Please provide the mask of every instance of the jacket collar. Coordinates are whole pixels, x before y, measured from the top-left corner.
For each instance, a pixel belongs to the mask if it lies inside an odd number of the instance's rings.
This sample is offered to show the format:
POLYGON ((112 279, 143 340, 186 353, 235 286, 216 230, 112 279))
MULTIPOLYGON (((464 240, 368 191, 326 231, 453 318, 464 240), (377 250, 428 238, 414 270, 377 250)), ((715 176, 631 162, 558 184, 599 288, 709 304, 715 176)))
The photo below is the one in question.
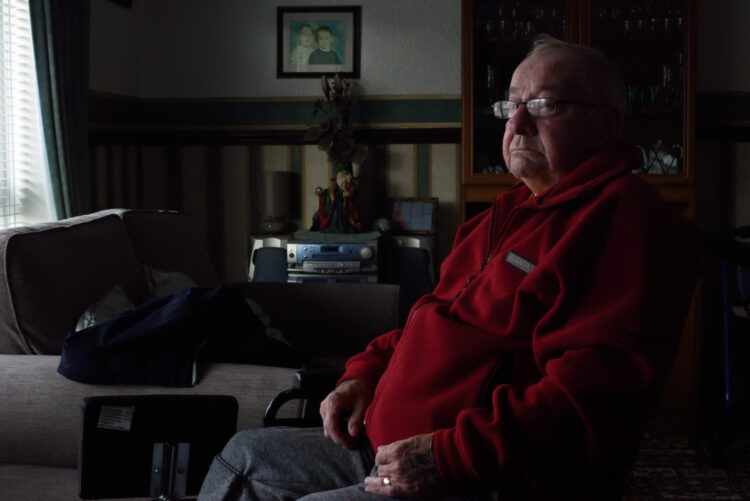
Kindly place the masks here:
MULTIPOLYGON (((619 143, 605 148, 585 161, 565 176, 556 184, 544 192, 524 203, 530 206, 547 207, 584 196, 589 193, 597 191, 604 185, 616 178, 638 168, 639 162, 636 149, 630 145, 619 143)), ((518 182, 513 188, 522 198, 531 196, 531 191, 522 182, 518 182)))

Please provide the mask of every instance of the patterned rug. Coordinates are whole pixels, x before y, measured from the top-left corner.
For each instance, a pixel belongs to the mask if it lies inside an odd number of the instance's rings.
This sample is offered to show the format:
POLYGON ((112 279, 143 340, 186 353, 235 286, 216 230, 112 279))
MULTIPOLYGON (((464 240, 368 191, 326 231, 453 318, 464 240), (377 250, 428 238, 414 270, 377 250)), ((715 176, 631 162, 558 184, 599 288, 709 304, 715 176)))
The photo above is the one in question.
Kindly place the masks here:
POLYGON ((733 446, 726 452, 725 467, 712 466, 708 447, 703 444, 692 444, 686 440, 645 440, 641 445, 639 456, 626 484, 623 497, 623 501, 681 500, 750 500, 750 448, 747 441, 733 446))

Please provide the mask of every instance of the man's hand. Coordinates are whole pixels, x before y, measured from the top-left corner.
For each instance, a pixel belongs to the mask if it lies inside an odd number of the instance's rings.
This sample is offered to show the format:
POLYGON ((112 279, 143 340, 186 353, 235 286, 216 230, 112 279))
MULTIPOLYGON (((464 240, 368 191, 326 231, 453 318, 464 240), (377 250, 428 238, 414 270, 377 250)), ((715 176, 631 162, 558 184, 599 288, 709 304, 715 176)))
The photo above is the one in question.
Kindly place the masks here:
POLYGON ((427 498, 438 490, 442 482, 437 469, 432 452, 432 433, 414 436, 404 440, 397 441, 379 448, 374 461, 378 467, 378 477, 365 477, 365 491, 378 495, 397 498, 427 498))
POLYGON ((373 393, 369 386, 358 380, 349 380, 341 384, 322 401, 320 408, 320 413, 323 420, 324 435, 340 445, 349 448, 353 447, 355 440, 361 432, 365 411, 372 399, 373 393))

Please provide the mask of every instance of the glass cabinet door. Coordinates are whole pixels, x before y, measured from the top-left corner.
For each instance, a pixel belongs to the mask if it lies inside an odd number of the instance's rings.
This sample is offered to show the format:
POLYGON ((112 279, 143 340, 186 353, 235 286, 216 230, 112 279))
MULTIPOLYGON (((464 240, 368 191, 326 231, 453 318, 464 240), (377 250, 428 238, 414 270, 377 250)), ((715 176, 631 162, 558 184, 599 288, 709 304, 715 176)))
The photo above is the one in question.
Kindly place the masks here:
POLYGON ((561 39, 569 39, 569 12, 566 0, 502 0, 484 1, 478 0, 473 6, 472 60, 473 78, 471 82, 471 132, 465 140, 470 140, 473 154, 471 168, 465 177, 494 178, 503 183, 503 176, 481 176, 481 174, 507 174, 507 168, 502 157, 501 145, 505 122, 495 118, 492 111, 492 104, 507 97, 507 91, 513 71, 529 51, 531 42, 539 33, 547 33, 561 39))
MULTIPOLYGON (((513 71, 529 50, 531 40, 540 33, 548 33, 560 39, 600 48, 620 66, 626 83, 628 100, 626 123, 626 139, 638 147, 642 162, 638 172, 655 184, 683 184, 692 182, 692 146, 694 134, 694 93, 691 76, 694 0, 463 0, 463 149, 463 182, 465 186, 495 185, 502 186, 512 184, 515 180, 509 175, 501 154, 501 143, 505 123, 492 115, 492 103, 504 98, 513 71)), ((466 196, 473 199, 472 190, 467 190, 466 196)))
POLYGON ((688 148, 691 142, 686 128, 689 97, 685 79, 687 65, 686 10, 683 0, 590 0, 589 21, 590 32, 587 44, 601 49, 619 65, 623 73, 627 89, 626 139, 639 147, 642 161, 639 173, 652 177, 680 178, 689 175, 688 148))

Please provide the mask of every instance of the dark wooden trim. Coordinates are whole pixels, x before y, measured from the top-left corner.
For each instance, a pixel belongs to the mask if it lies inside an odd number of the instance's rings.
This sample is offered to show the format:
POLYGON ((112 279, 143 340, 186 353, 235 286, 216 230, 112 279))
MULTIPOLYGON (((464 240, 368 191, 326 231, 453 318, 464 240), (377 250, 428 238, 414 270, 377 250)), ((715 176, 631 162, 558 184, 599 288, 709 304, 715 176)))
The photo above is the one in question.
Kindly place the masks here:
MULTIPOLYGON (((303 140, 304 130, 296 129, 210 130, 150 129, 90 129, 90 144, 182 145, 242 145, 246 144, 265 145, 282 145, 313 144, 303 140)), ((402 128, 360 129, 355 132, 355 139, 366 144, 420 144, 461 143, 461 127, 426 128, 402 128)))
POLYGON ((181 210, 182 206, 181 173, 181 164, 179 151, 176 146, 170 146, 167 150, 167 171, 166 175, 167 193, 167 200, 168 208, 174 210, 181 210))
POLYGON ((462 127, 461 131, 462 137, 462 183, 470 179, 473 169, 473 152, 474 148, 473 139, 474 135, 473 126, 473 110, 474 90, 473 86, 474 76, 473 60, 474 48, 473 34, 474 0, 462 0, 462 26, 461 30, 462 42, 462 59, 461 63, 462 71, 461 83, 462 87, 462 127))
POLYGON ((443 143, 450 144, 457 144, 461 142, 461 127, 447 127, 445 128, 403 128, 381 129, 363 129, 356 131, 354 135, 355 139, 367 144, 439 144, 443 143))
POLYGON ((222 194, 223 190, 223 178, 221 152, 218 146, 213 145, 206 149, 206 198, 208 219, 207 224, 207 237, 209 254, 219 275, 222 280, 225 274, 223 255, 224 251, 224 228, 223 217, 224 207, 222 194))
POLYGON ((745 142, 750 141, 750 93, 742 92, 701 92, 696 95, 696 141, 713 142, 745 142))
POLYGON ((114 145, 108 145, 106 149, 106 163, 105 161, 106 169, 105 173, 106 199, 107 207, 110 208, 114 207, 115 203, 114 190, 114 151, 113 153, 114 145))
POLYGON ((731 143, 742 142, 750 142, 750 124, 733 124, 729 123, 717 124, 704 124, 698 123, 696 130, 696 141, 701 142, 727 142, 731 143))
POLYGON ((685 83, 684 88, 683 122, 684 130, 684 154, 683 165, 687 169, 685 173, 690 182, 694 182, 695 178, 696 163, 695 159, 696 123, 697 112, 696 107, 696 34, 695 21, 697 12, 694 0, 684 0, 684 30, 686 30, 683 40, 683 58, 685 83))
POLYGON ((130 168, 129 159, 130 147, 127 145, 123 145, 121 155, 121 171, 123 207, 127 208, 131 207, 130 174, 130 168))
POLYGON ((97 147, 91 143, 89 146, 90 172, 90 182, 91 204, 91 211, 93 212, 99 209, 98 204, 98 190, 99 192, 98 182, 97 147))
POLYGON ((731 192, 734 185, 734 170, 728 167, 736 164, 733 145, 729 141, 725 141, 720 145, 719 156, 717 164, 719 167, 719 184, 718 188, 719 192, 718 200, 720 205, 719 217, 719 221, 721 225, 720 231, 729 231, 733 219, 732 214, 731 192))
POLYGON ((143 146, 136 146, 136 208, 139 209, 143 208, 144 202, 144 171, 143 150, 143 146))
POLYGON ((248 180, 249 184, 248 191, 250 198, 250 234, 256 234, 261 232, 263 197, 263 186, 261 158, 260 146, 255 145, 248 146, 249 172, 248 180))

